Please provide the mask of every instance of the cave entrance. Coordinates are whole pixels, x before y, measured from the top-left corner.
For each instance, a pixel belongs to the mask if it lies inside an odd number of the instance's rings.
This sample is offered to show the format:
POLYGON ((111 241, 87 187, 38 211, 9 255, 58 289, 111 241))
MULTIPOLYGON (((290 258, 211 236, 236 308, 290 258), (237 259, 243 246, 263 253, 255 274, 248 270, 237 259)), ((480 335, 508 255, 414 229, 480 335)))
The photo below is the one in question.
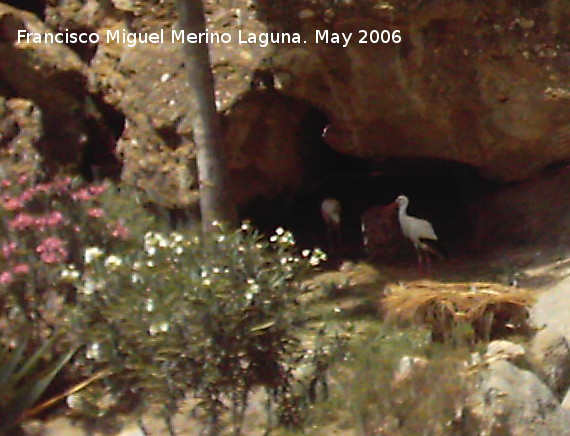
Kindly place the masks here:
MULTIPOLYGON (((328 121, 325 115, 315 110, 302 124, 303 140, 309 145, 304 160, 307 164, 307 176, 298 190, 271 200, 258 200, 251 203, 245 215, 252 219, 253 223, 263 231, 271 234, 277 226, 283 226, 293 232, 300 248, 327 247, 326 229, 320 214, 320 205, 323 199, 331 197, 338 199, 342 206, 344 249, 337 255, 344 258, 361 258, 365 256, 361 227, 361 216, 367 209, 377 206, 391 204, 399 194, 406 194, 410 199, 409 214, 431 221, 439 237, 442 248, 451 255, 461 254, 471 242, 473 224, 468 205, 478 197, 495 189, 495 185, 479 176, 477 169, 471 166, 451 161, 425 158, 390 159, 379 162, 361 159, 335 152, 322 138, 322 132, 328 121)), ((405 240, 401 248, 403 258, 415 257, 414 251, 409 243, 405 240)))
MULTIPOLYGON (((469 203, 476 198, 494 188, 492 184, 479 177, 475 168, 454 162, 428 159, 399 159, 378 163, 362 162, 361 171, 352 170, 348 172, 331 173, 322 182, 304 186, 294 194, 294 198, 290 203, 289 213, 284 220, 284 225, 293 231, 301 246, 323 246, 326 242, 326 231, 320 215, 320 204, 324 198, 333 197, 339 200, 343 209, 343 230, 346 254, 358 257, 364 255, 361 227, 361 215, 372 207, 391 204, 399 194, 404 194, 410 198, 409 214, 432 221, 443 248, 451 254, 455 254, 459 248, 470 244, 473 225, 469 211, 469 203)), ((402 256, 407 257, 415 253, 404 244, 402 256)))

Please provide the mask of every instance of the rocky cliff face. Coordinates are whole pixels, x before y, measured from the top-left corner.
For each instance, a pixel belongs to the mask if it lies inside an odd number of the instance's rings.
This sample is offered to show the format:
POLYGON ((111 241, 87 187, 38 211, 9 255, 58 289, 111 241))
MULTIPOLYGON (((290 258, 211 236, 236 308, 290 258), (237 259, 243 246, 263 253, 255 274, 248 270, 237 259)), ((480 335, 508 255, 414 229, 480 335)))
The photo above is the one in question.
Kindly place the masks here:
MULTIPOLYGON (((219 110, 223 113, 230 164, 238 202, 243 205, 255 197, 269 197, 295 190, 318 170, 319 158, 306 132, 308 116, 316 110, 330 122, 324 140, 339 153, 376 162, 391 158, 433 158, 474 165, 486 178, 509 182, 531 178, 547 166, 570 158, 570 88, 568 79, 570 66, 569 24, 570 7, 560 0, 538 2, 441 0, 379 2, 362 0, 324 1, 212 0, 207 2, 209 31, 231 33, 232 43, 210 44, 219 110), (238 31, 245 35, 272 32, 297 32, 304 43, 239 44, 238 31), (349 45, 318 42, 316 30, 353 34, 349 45), (400 31, 401 44, 370 42, 376 30, 400 31), (358 41, 366 34, 368 43, 358 41)), ((196 202, 197 179, 195 172, 191 124, 193 105, 185 96, 186 80, 179 46, 167 39, 161 44, 132 44, 107 38, 107 32, 170 32, 176 20, 172 0, 141 2, 133 0, 48 0, 31 3, 28 12, 0 3, 0 93, 6 98, 28 98, 41 112, 41 130, 33 142, 50 168, 67 167, 118 176, 145 189, 154 200, 168 206, 184 207, 196 202), (17 41, 17 32, 22 29, 32 32, 64 31, 95 32, 101 37, 97 44, 49 44, 17 41)))
MULTIPOLYGON (((291 70, 297 79, 287 91, 320 107, 331 117, 332 125, 326 139, 336 149, 345 153, 369 159, 382 159, 388 157, 427 157, 457 161, 476 166, 484 175, 501 180, 527 179, 550 163, 569 157, 570 147, 567 137, 569 114, 567 102, 569 59, 567 33, 560 27, 570 10, 557 1, 540 2, 540 7, 511 2, 424 1, 420 2, 371 2, 367 5, 339 7, 325 27, 335 32, 357 34, 362 30, 401 30, 402 44, 351 43, 347 48, 320 44, 309 44, 295 51, 281 47, 276 58, 278 64, 291 70)), ((310 39, 314 29, 323 27, 322 21, 316 19, 304 22, 301 31, 310 39)))

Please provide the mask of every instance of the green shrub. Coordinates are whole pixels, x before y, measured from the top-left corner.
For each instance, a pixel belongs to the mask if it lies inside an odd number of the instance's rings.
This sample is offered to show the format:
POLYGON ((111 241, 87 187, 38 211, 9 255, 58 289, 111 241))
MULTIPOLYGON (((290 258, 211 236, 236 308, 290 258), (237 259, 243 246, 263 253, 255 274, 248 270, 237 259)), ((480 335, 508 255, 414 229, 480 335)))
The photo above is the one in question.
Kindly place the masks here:
POLYGON ((100 397, 102 391, 113 393, 114 403, 97 414, 110 413, 123 402, 135 402, 141 413, 153 404, 161 405, 161 413, 167 420, 176 412, 181 401, 190 394, 200 399, 195 412, 206 420, 211 433, 216 433, 224 424, 224 419, 230 420, 235 432, 239 434, 249 396, 256 387, 264 387, 269 394, 281 422, 291 426, 300 425, 299 403, 293 392, 293 371, 306 352, 299 340, 299 332, 306 317, 304 309, 298 302, 300 277, 323 259, 324 253, 304 251, 302 256, 297 256, 292 234, 279 229, 268 241, 245 223, 240 230, 228 231, 222 229, 201 239, 195 235, 147 233, 140 248, 124 253, 111 253, 100 247, 91 247, 85 250, 85 271, 79 282, 76 306, 72 324, 79 342, 88 346, 77 364, 89 375, 106 368, 112 372, 99 386, 99 393, 94 387, 84 394, 86 403, 95 404, 88 396, 100 397))

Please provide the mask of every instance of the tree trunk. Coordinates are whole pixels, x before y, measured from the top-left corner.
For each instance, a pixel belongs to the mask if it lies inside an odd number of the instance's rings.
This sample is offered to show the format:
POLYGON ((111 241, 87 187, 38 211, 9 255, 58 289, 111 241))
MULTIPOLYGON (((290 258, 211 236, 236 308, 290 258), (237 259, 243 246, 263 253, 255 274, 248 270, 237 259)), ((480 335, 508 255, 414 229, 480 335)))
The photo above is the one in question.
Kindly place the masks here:
MULTIPOLYGON (((210 64, 208 43, 190 43, 186 41, 183 44, 185 60, 189 83, 189 90, 192 101, 196 102, 196 116, 194 120, 194 137, 200 189, 200 199, 203 233, 213 230, 213 221, 226 222, 232 225, 237 224, 237 214, 234 200, 229 184, 220 118, 215 105, 214 82, 210 64)), ((205 20, 202 0, 176 0, 176 6, 178 11, 180 28, 186 34, 192 33, 197 34, 205 32, 205 20)))

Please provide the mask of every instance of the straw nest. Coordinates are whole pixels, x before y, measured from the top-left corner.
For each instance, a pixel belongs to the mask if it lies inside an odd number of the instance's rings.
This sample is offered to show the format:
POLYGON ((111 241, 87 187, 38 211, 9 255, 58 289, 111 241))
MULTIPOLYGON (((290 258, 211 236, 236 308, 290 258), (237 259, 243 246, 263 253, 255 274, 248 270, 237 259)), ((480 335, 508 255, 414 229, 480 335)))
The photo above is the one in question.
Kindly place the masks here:
POLYGON ((519 331, 528 328, 526 323, 530 307, 535 302, 535 295, 529 290, 492 283, 441 283, 424 280, 414 282, 391 284, 387 285, 385 297, 380 302, 386 321, 393 321, 399 324, 418 324, 431 328, 434 338, 446 340, 459 327, 472 326, 473 339, 481 338, 488 339, 510 332, 519 331))

